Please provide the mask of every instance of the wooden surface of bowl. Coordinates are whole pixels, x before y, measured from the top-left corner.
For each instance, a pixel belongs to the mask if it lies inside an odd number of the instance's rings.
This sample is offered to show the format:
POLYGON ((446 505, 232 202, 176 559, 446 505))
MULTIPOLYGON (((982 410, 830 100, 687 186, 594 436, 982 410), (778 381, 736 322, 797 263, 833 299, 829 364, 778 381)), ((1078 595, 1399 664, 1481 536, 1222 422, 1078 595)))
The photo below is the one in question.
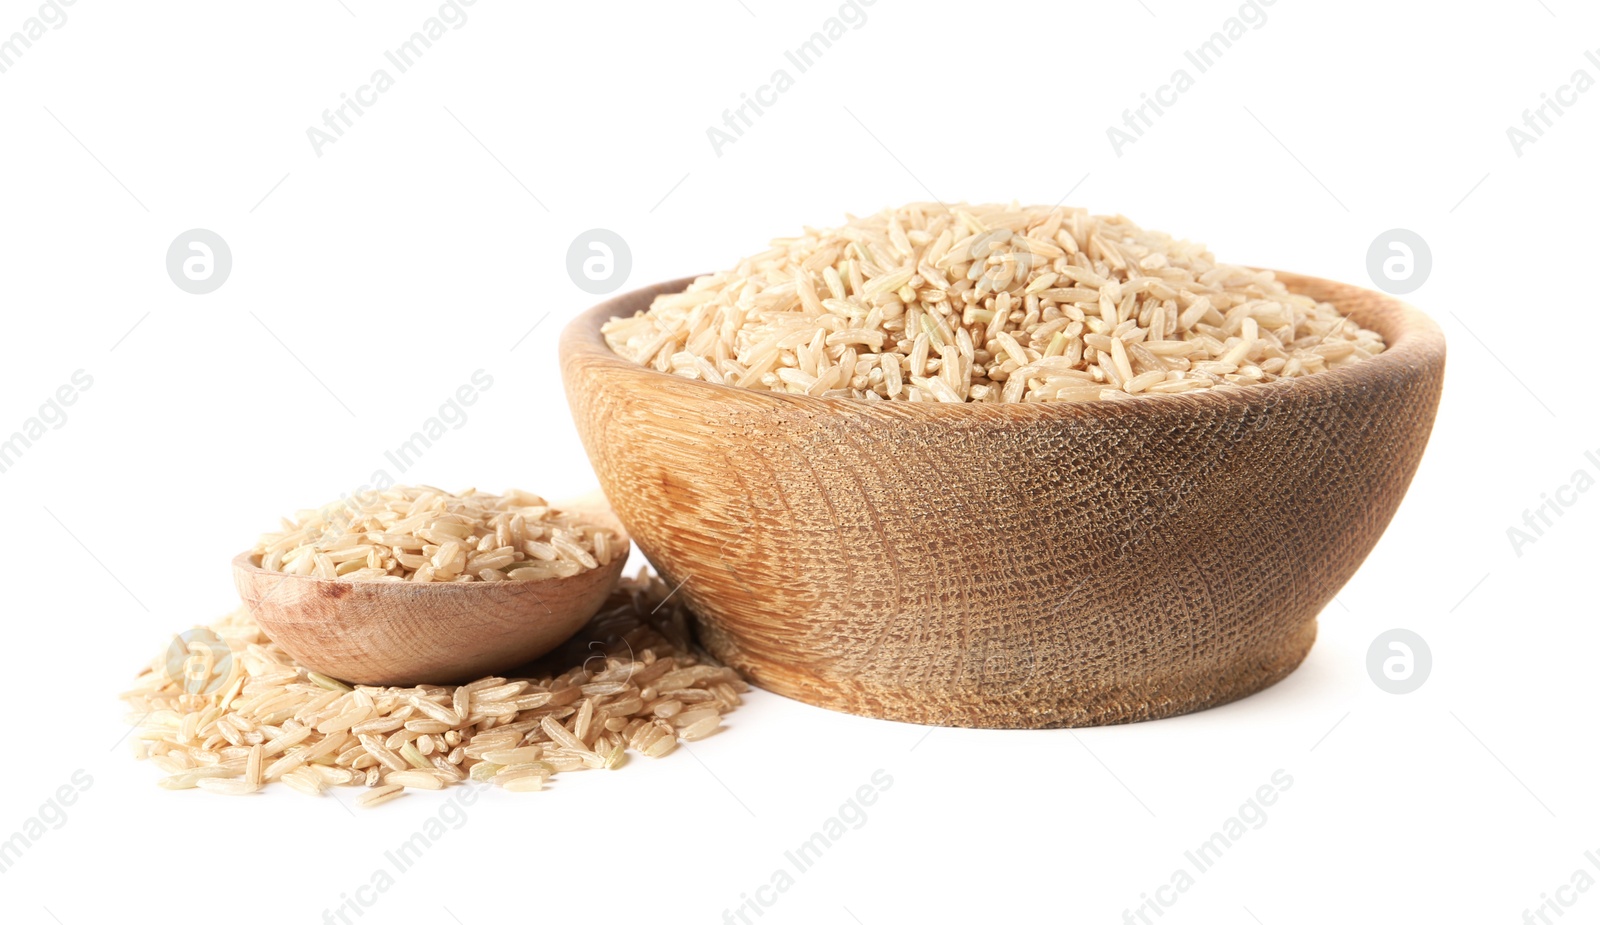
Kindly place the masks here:
POLYGON ((656 294, 682 290, 691 280, 674 281, 613 298, 576 318, 562 334, 561 355, 568 399, 588 455, 617 514, 650 561, 692 606, 708 649, 767 689, 805 702, 862 715, 929 724, 990 727, 1060 727, 1148 720, 1223 704, 1274 684, 1301 663, 1315 638, 1317 615, 1362 563, 1397 509, 1427 444, 1442 385, 1446 346, 1438 326, 1420 312, 1382 294, 1316 278, 1279 273, 1291 290, 1329 302, 1386 338, 1387 350, 1370 361, 1310 376, 1247 387, 1104 402, 958 405, 823 399, 722 386, 649 370, 613 354, 599 332, 606 320, 645 309, 656 294))
POLYGON ((604 565, 568 578, 519 582, 388 582, 331 580, 264 571, 249 552, 233 561, 235 583, 241 599, 270 638, 304 666, 343 681, 362 684, 408 686, 421 683, 448 684, 465 682, 524 665, 556 647, 583 626, 601 607, 625 567, 626 552, 604 565))

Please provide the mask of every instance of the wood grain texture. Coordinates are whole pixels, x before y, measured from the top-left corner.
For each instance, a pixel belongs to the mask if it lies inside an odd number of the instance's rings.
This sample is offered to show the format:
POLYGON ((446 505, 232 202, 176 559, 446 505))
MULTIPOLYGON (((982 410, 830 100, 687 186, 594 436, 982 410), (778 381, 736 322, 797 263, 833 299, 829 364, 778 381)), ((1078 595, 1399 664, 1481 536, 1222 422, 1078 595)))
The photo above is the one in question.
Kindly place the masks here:
POLYGON ((264 571, 251 553, 240 554, 233 562, 236 589, 267 635, 304 666, 347 682, 378 685, 450 684, 469 681, 521 666, 552 650, 581 628, 597 612, 616 585, 628 556, 624 550, 605 565, 568 578, 520 582, 348 582, 264 571))
POLYGON ((1334 282, 1284 273, 1289 288, 1334 304, 1387 339, 1388 350, 1368 362, 1308 377, 1224 391, 1146 396, 1124 402, 950 405, 809 398, 721 386, 647 370, 612 353, 599 333, 605 320, 644 309, 656 294, 685 288, 683 279, 620 296, 577 317, 562 335, 561 354, 568 398, 588 455, 614 508, 647 558, 692 606, 708 649, 768 690, 831 709, 910 722, 981 727, 1063 727, 1154 719, 1222 704, 1270 686, 1299 665, 1315 639, 1317 615, 1369 554, 1402 499, 1429 437, 1442 384, 1445 354, 1443 334, 1425 315, 1387 296, 1334 282))

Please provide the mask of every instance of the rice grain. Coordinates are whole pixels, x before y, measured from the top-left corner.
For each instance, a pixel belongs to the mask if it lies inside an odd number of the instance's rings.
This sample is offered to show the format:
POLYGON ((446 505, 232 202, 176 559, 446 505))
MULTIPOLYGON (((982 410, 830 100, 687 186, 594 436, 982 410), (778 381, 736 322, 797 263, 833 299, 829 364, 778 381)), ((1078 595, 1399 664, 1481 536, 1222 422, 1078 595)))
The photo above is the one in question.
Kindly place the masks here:
MULTIPOLYGON (((348 581, 410 581, 421 582, 521 580, 575 575, 611 559, 621 540, 610 529, 582 516, 554 510, 541 496, 513 489, 502 496, 467 490, 456 495, 429 486, 400 486, 362 493, 312 510, 301 511, 279 531, 262 535, 254 550, 262 569, 348 581)), ((307 681, 331 691, 350 691, 341 681, 307 672, 307 681)))
POLYGON ((874 400, 961 402, 1083 401, 1246 385, 1308 375, 1367 359, 1385 349, 1382 337, 1343 318, 1334 306, 1292 293, 1269 272, 1218 263, 1203 246, 1141 228, 1122 216, 1092 216, 1078 208, 918 203, 782 240, 726 271, 697 278, 684 292, 662 294, 636 316, 610 319, 602 331, 613 351, 637 363, 681 376, 787 393, 874 400), (1091 375, 1099 389, 1059 382, 1061 370, 1091 375), (1063 360, 1047 377, 1033 373, 1041 358, 1063 360))
POLYGON ((201 789, 242 795, 278 783, 310 796, 334 786, 369 785, 362 806, 387 802, 408 789, 438 789, 463 780, 498 783, 513 791, 542 789, 545 777, 567 771, 620 767, 630 749, 652 758, 665 756, 682 741, 714 733, 748 688, 735 672, 718 664, 691 642, 687 612, 658 577, 645 572, 624 582, 583 630, 540 664, 537 674, 517 679, 491 677, 457 687, 351 687, 305 670, 268 639, 245 611, 236 612, 210 629, 230 646, 237 675, 211 694, 193 694, 167 671, 165 653, 150 663, 135 689, 124 694, 141 748, 137 757, 151 760, 166 774, 157 783, 165 789, 201 789))

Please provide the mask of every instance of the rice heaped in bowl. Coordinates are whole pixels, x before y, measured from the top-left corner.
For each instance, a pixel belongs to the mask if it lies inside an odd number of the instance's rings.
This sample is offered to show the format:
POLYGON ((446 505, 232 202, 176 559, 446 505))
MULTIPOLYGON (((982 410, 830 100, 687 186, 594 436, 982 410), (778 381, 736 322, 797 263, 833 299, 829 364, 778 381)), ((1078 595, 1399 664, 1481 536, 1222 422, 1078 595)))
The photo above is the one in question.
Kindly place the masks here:
POLYGON ((1070 208, 920 203, 851 220, 836 228, 781 239, 727 271, 700 277, 684 291, 659 295, 646 311, 607 323, 603 335, 616 353, 654 369, 704 381, 779 392, 867 400, 1006 402, 1108 400, 1251 384, 1307 375, 1367 359, 1385 349, 1382 336, 1345 318, 1333 305, 1290 292, 1271 272, 1219 263, 1203 246, 1142 228, 1122 216, 1096 216, 1070 208))

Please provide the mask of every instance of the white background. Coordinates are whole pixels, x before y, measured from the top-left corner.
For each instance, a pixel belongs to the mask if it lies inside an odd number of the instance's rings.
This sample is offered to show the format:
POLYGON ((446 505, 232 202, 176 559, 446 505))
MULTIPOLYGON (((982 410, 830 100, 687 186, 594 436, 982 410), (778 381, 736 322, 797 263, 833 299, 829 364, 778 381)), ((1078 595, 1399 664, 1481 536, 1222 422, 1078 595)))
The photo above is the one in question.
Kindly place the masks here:
MULTIPOLYGON (((94 784, 0 879, 4 921, 90 925, 128 909, 138 920, 322 922, 446 797, 420 793, 370 812, 285 791, 240 800, 156 789, 157 769, 130 759, 116 694, 176 631, 216 618, 235 603, 227 562, 283 513, 354 490, 476 369, 494 386, 406 478, 454 487, 525 487, 557 497, 594 486, 560 391, 555 342, 564 323, 595 300, 568 280, 564 254, 578 232, 608 227, 632 245, 631 287, 729 265, 773 236, 916 199, 1067 201, 1207 242, 1221 258, 1368 284, 1366 248, 1386 228, 1411 228, 1432 245, 1432 277, 1408 299, 1436 317, 1450 341, 1449 378, 1431 446, 1390 530, 1324 618, 1306 664, 1276 688, 1213 711, 1136 726, 1037 732, 935 730, 837 715, 757 692, 710 741, 615 774, 568 774, 543 795, 490 793, 359 921, 485 924, 506 919, 720 922, 879 768, 894 782, 854 828, 758 920, 815 924, 1026 919, 1118 923, 1281 768, 1294 782, 1254 828, 1160 917, 1165 923, 1518 922, 1600 851, 1594 772, 1595 541, 1600 492, 1588 492, 1519 556, 1506 531, 1600 456, 1594 388, 1595 151, 1600 92, 1589 91, 1518 157, 1505 132, 1600 50, 1600 15, 1574 0, 1457 4, 1281 0, 1119 158, 1105 135, 1237 9, 1235 2, 943 3, 881 0, 720 157, 705 135, 839 7, 831 0, 527 4, 482 0, 319 158, 305 135, 438 8, 437 3, 312 0, 255 7, 195 2, 141 5, 82 0, 0 76, 0 306, 4 320, 0 434, 10 434, 80 368, 94 378, 68 416, 0 477, 10 739, 0 806, 0 840, 19 830, 79 768, 94 784), (1431 644, 1435 668, 1416 694, 1384 694, 1366 674, 1368 644, 1394 626, 1414 629, 1431 644), (163 268, 169 242, 199 226, 231 243, 233 275, 212 295, 182 293, 163 268)), ((36 14, 36 1, 3 0, 0 37, 36 14)), ((1599 888, 1574 897, 1566 922, 1600 918, 1599 888)))

